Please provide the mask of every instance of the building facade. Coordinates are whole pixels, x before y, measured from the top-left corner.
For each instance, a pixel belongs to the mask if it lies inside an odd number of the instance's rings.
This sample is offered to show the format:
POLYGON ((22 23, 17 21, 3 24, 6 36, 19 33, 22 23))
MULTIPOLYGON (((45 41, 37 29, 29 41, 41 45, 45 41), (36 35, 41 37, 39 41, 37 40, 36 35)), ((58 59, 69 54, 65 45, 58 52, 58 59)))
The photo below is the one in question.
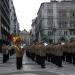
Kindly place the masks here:
POLYGON ((36 23, 36 19, 33 19, 32 22, 32 27, 31 34, 31 38, 32 42, 35 42, 36 41, 36 37, 35 32, 36 31, 35 28, 36 23))
POLYGON ((30 33, 25 30, 27 29, 22 30, 24 31, 20 31, 20 34, 19 34, 22 40, 22 44, 23 43, 27 45, 31 44, 30 43, 30 33))
POLYGON ((75 0, 61 0, 64 1, 75 1, 75 0))
POLYGON ((17 35, 19 34, 19 25, 16 14, 13 2, 13 0, 9 0, 10 10, 10 34, 17 35))
POLYGON ((4 39, 4 40, 8 39, 8 35, 10 34, 10 18, 9 14, 10 16, 9 4, 9 0, 0 0, 0 39, 4 39))
POLYGON ((72 38, 75 38, 75 1, 71 0, 73 1, 65 0, 60 2, 58 1, 53 0, 55 1, 51 0, 53 1, 46 3, 42 3, 39 10, 37 14, 37 23, 36 21, 37 25, 36 23, 35 26, 36 30, 35 28, 36 31, 34 32, 39 33, 36 35, 40 37, 36 37, 38 40, 43 41, 41 40, 46 41, 47 41, 51 43, 51 42, 55 43, 59 42, 59 43, 63 41, 68 41, 72 38))

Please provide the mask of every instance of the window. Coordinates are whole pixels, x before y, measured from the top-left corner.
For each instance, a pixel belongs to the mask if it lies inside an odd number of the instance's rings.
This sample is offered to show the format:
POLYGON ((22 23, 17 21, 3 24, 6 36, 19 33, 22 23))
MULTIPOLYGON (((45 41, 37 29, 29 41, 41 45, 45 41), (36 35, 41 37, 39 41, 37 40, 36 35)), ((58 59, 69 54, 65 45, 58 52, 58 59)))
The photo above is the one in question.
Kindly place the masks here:
POLYGON ((64 35, 67 35, 67 31, 64 31, 64 35))
POLYGON ((53 32, 52 31, 48 31, 48 36, 54 35, 53 34, 53 32))
POLYGON ((70 35, 75 35, 75 31, 70 31, 70 35))
POLYGON ((60 21, 58 22, 59 28, 67 28, 67 22, 65 21, 60 21))
POLYGON ((49 30, 48 32, 48 37, 49 35, 49 30))
POLYGON ((75 31, 73 33, 75 36, 75 31))
POLYGON ((70 35, 72 35, 72 31, 70 31, 70 35))
POLYGON ((72 12, 73 16, 75 15, 73 11, 73 14, 72 12))
POLYGON ((59 36, 61 36, 62 31, 59 31, 59 36))
POLYGON ((75 17, 75 10, 73 9, 71 10, 70 11, 70 18, 71 18, 75 17))
POLYGON ((70 21, 70 27, 75 27, 75 21, 70 21))
POLYGON ((59 9, 58 12, 58 16, 61 18, 63 18, 67 17, 67 13, 66 15, 67 11, 64 9, 59 9))
POLYGON ((52 16, 53 14, 53 9, 47 9, 47 14, 48 16, 52 16))
POLYGON ((54 26, 53 25, 53 18, 49 16, 48 15, 47 23, 49 26, 50 27, 54 26))

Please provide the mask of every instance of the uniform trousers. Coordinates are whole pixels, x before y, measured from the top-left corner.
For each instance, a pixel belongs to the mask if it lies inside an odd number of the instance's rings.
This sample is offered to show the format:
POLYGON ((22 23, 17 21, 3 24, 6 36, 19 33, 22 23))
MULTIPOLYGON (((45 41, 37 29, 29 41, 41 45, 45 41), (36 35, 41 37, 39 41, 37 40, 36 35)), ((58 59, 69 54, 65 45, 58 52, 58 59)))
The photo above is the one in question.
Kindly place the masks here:
POLYGON ((56 63, 58 67, 62 67, 62 56, 57 56, 56 59, 57 57, 57 62, 56 63))
POLYGON ((16 63, 17 69, 21 69, 22 67, 22 57, 16 57, 17 61, 16 59, 16 63))
POLYGON ((70 54, 66 53, 66 62, 69 62, 69 55, 70 54))
POLYGON ((48 55, 47 59, 49 63, 50 61, 51 55, 50 54, 46 54, 48 55))
POLYGON ((3 63, 6 63, 7 59, 7 55, 5 54, 3 54, 3 63))
POLYGON ((39 55, 36 55, 36 61, 39 65, 40 60, 39 62, 39 55))
POLYGON ((66 59, 66 52, 63 52, 63 61, 67 60, 66 59))
POLYGON ((7 54, 7 60, 9 60, 9 51, 7 54))
POLYGON ((35 54, 33 52, 32 55, 31 54, 32 57, 33 62, 35 59, 35 54))
POLYGON ((45 56, 40 56, 40 62, 41 68, 45 68, 45 56))
POLYGON ((72 53, 68 53, 69 59, 69 63, 72 63, 72 53))
POLYGON ((75 53, 72 53, 73 59, 73 63, 75 66, 75 53))
POLYGON ((26 51, 26 55, 28 58, 28 51, 26 51))

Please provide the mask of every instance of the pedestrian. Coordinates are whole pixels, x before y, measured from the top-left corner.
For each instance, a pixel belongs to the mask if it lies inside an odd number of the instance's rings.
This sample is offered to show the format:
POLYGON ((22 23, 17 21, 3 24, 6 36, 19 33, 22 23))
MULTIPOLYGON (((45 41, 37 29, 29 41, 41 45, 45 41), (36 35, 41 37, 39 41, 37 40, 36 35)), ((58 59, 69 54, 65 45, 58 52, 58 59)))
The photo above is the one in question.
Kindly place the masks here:
POLYGON ((3 59, 3 63, 6 63, 7 59, 7 48, 6 44, 3 44, 2 47, 3 59))
POLYGON ((16 55, 16 63, 17 69, 21 69, 22 67, 22 62, 23 54, 20 44, 21 46, 21 39, 22 38, 18 37, 15 42, 15 46, 13 47, 15 47, 16 55))
POLYGON ((62 67, 62 63, 63 57, 63 51, 62 47, 64 47, 62 45, 58 44, 58 52, 57 50, 58 54, 57 52, 58 56, 58 62, 59 60, 58 65, 60 67, 62 67))
POLYGON ((31 49, 31 58, 34 62, 35 58, 35 46, 36 45, 32 44, 31 49))
POLYGON ((63 55, 63 61, 66 61, 66 47, 65 42, 64 44, 60 44, 62 45, 63 55))
POLYGON ((7 45, 7 60, 9 60, 9 47, 7 45))
POLYGON ((39 48, 39 44, 38 42, 35 46, 35 60, 37 64, 40 64, 40 59, 39 48))
POLYGON ((42 44, 39 45, 40 57, 40 62, 41 68, 45 68, 45 63, 46 51, 46 47, 42 44))
POLYGON ((70 46, 69 44, 71 43, 67 42, 66 41, 65 47, 66 45, 66 62, 69 62, 70 56, 69 55, 70 49, 69 45, 70 46))
POLYGON ((46 48, 46 59, 49 63, 50 61, 50 45, 47 45, 46 48))
POLYGON ((35 47, 35 62, 38 63, 38 44, 36 44, 35 47))

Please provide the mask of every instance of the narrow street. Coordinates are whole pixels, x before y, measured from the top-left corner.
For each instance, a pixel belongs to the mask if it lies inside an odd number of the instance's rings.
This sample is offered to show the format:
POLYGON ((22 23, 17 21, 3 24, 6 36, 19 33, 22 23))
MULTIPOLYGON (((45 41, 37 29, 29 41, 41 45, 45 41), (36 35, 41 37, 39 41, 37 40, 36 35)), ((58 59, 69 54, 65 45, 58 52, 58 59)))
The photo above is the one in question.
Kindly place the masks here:
POLYGON ((4 64, 2 62, 2 56, 0 53, 0 75, 75 75, 75 66, 71 64, 67 63, 65 63, 64 61, 63 66, 62 68, 58 68, 58 67, 51 63, 46 61, 46 67, 47 68, 43 69, 37 64, 30 59, 25 56, 25 55, 24 53, 23 62, 23 69, 21 70, 17 70, 16 67, 16 62, 15 55, 11 56, 8 62, 4 64))

